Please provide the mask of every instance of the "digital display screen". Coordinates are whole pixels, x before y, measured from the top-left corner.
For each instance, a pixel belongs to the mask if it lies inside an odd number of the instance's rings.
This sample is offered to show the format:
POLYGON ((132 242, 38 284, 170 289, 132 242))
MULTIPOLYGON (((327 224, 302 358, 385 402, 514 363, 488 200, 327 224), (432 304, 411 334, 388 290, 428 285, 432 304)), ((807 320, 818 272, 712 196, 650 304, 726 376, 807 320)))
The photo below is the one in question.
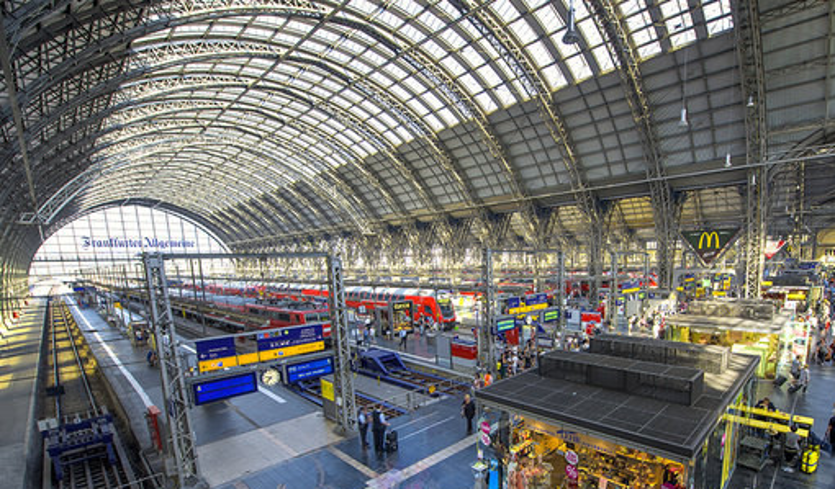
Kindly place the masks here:
POLYGON ((553 322, 558 320, 559 318, 559 311, 558 309, 554 309, 552 310, 546 310, 543 315, 543 322, 553 322))
POLYGON ((232 336, 227 338, 212 339, 196 341, 195 344, 199 362, 234 356, 236 353, 234 339, 232 336))
POLYGON ((502 332, 510 330, 516 327, 516 320, 513 316, 509 318, 503 318, 497 320, 497 331, 502 332))
POLYGON ((254 392, 258 390, 255 371, 248 373, 215 379, 204 382, 197 383, 192 386, 195 400, 195 405, 201 405, 226 399, 237 396, 254 392))
POLYGON ((318 359, 292 365, 288 365, 286 369, 287 375, 287 383, 293 383, 307 379, 316 378, 333 373, 333 357, 318 359))

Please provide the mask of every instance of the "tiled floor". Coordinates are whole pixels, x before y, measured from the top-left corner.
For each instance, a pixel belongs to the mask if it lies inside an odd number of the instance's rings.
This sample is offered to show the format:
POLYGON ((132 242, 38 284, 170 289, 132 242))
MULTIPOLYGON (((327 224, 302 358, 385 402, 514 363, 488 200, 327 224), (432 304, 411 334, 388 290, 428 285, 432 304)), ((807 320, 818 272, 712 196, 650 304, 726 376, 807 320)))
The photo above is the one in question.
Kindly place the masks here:
MULTIPOLYGON (((796 403, 795 414, 813 417, 816 421, 813 431, 822 437, 826 430, 835 400, 835 366, 813 366, 809 367, 813 378, 807 393, 787 394, 787 385, 777 389, 769 380, 758 384, 759 398, 768 396, 780 411, 790 411, 793 403, 796 403)), ((818 471, 813 474, 806 474, 799 471, 787 473, 770 464, 758 474, 743 468, 737 469, 732 479, 729 488, 735 489, 835 489, 835 458, 822 452, 818 465, 818 471)))
POLYGON ((260 472, 240 477, 220 489, 300 489, 323 488, 356 489, 372 488, 377 489, 398 487, 459 489, 472 488, 473 480, 469 466, 475 459, 475 436, 465 436, 465 425, 459 414, 460 399, 447 399, 392 421, 392 426, 399 434, 399 452, 378 455, 373 450, 363 450, 357 436, 309 454, 279 463, 260 472))

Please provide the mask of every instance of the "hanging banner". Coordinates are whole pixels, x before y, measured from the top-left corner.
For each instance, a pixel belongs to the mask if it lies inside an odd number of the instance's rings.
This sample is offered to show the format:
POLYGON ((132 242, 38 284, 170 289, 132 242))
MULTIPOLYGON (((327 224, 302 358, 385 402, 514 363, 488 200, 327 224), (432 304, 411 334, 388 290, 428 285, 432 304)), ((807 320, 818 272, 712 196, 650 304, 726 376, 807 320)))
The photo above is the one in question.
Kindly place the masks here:
POLYGON ((681 235, 694 251, 706 265, 710 265, 714 261, 724 252, 726 248, 735 238, 740 228, 730 228, 728 229, 723 229, 691 231, 682 231, 681 235))
POLYGON ((767 239, 765 243, 764 250, 764 254, 766 259, 771 259, 775 255, 785 246, 787 242, 783 239, 775 240, 771 239, 767 239))

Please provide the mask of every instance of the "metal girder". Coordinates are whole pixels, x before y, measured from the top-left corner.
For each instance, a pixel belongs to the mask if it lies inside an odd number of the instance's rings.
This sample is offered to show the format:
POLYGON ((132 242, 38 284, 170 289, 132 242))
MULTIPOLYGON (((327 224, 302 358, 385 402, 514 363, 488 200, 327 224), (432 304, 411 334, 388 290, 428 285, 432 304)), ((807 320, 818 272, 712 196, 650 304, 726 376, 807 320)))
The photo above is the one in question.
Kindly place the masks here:
POLYGON ((605 33, 611 47, 610 51, 617 61, 620 78, 646 160, 645 164, 656 230, 658 281, 660 288, 670 288, 672 277, 676 224, 673 218, 673 209, 670 185, 665 178, 666 173, 660 148, 660 143, 655 126, 652 121, 652 109, 645 90, 636 49, 633 45, 623 18, 613 0, 589 0, 594 19, 601 32, 605 33))
POLYGON ((763 24, 775 20, 784 18, 787 16, 809 9, 830 4, 830 0, 788 0, 782 5, 759 14, 759 21, 763 24))
POLYGON ((482 278, 485 288, 484 301, 482 305, 483 312, 481 324, 477 325, 477 333, 478 367, 496 376, 496 366, 494 336, 492 332, 495 312, 496 288, 495 288, 493 272, 493 251, 489 248, 484 248, 482 252, 482 278))
MULTIPOLYGON (((575 147, 558 112, 551 93, 535 68, 528 52, 520 46, 518 41, 498 15, 490 7, 482 6, 474 8, 467 5, 468 0, 454 0, 453 4, 491 44, 514 71, 530 96, 536 101, 541 117, 554 141, 562 148, 562 160, 569 174, 573 192, 579 206, 592 225, 600 223, 594 196, 587 188, 587 184, 580 170, 575 147)), ((517 198, 527 196, 518 174, 507 160, 498 139, 489 132, 489 124, 485 118, 483 130, 487 136, 486 140, 493 154, 501 161, 510 177, 517 198), (495 147, 490 144, 496 142, 495 147)), ((540 224, 536 211, 529 199, 521 199, 523 216, 528 226, 527 232, 535 236, 540 224)), ((478 117, 474 117, 478 125, 483 126, 478 117)), ((479 114, 476 106, 474 116, 479 114)))
POLYGON ((37 217, 36 220, 40 225, 39 208, 28 152, 28 146, 21 107, 17 94, 17 81, 11 63, 11 54, 5 31, 5 16, 0 8, 0 65, 3 71, 8 99, 8 103, 13 116, 19 150, 26 179, 29 196, 32 207, 37 217))
MULTIPOLYGON (((767 147, 766 95, 760 22, 759 0, 734 0, 733 5, 737 50, 741 77, 743 100, 750 99, 754 102, 745 109, 746 147, 746 163, 750 165, 764 161, 768 154, 767 147)), ((759 297, 764 261, 763 248, 766 232, 767 166, 757 166, 748 170, 747 179, 745 230, 746 239, 745 250, 745 296, 749 298, 759 297)))
POLYGON ((181 367, 178 349, 178 340, 175 333, 175 324, 171 308, 163 256, 157 253, 151 254, 145 253, 143 257, 152 323, 158 352, 164 404, 163 408, 168 422, 170 439, 165 441, 164 450, 167 456, 173 458, 173 462, 177 487, 183 488, 196 485, 201 480, 197 456, 197 449, 190 415, 189 402, 184 375, 185 370, 181 367))

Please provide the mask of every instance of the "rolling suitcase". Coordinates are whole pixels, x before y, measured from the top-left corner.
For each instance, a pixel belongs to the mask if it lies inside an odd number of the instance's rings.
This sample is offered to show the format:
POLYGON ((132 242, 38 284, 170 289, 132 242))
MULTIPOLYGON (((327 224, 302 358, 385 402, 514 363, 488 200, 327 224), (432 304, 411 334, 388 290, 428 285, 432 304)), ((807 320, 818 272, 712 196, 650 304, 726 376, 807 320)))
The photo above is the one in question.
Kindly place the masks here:
POLYGON ((800 467, 802 472, 809 474, 814 473, 817 469, 818 462, 820 455, 820 446, 811 446, 803 451, 801 458, 801 463, 800 467))
POLYGON ((396 430, 393 430, 386 433, 385 442, 385 450, 388 452, 393 452, 398 450, 398 435, 396 430))
POLYGON ((799 383, 793 383, 788 389, 788 393, 794 393, 801 389, 802 385, 799 383))
POLYGON ((788 380, 787 377, 786 377, 782 375, 778 375, 774 380, 774 385, 778 387, 782 387, 783 384, 788 380))

